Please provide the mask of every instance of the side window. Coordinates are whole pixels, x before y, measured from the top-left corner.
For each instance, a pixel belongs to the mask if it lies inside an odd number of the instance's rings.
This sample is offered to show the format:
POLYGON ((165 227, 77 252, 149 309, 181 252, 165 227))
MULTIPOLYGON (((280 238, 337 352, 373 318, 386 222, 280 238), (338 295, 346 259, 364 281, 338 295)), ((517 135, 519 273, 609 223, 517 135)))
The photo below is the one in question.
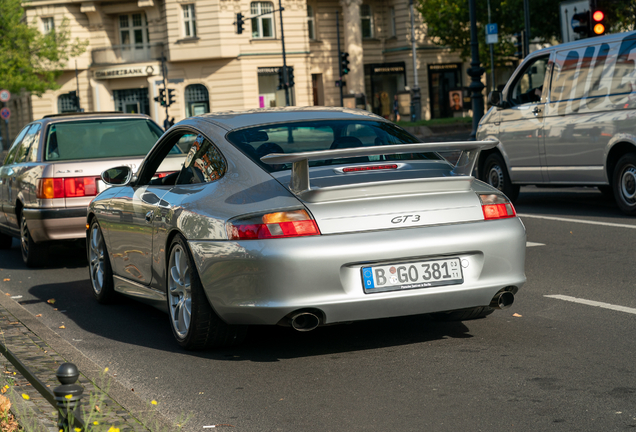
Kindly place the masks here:
POLYGON ((28 151, 27 158, 27 162, 36 162, 37 160, 38 152, 40 144, 41 128, 41 124, 37 123, 34 127, 37 126, 37 131, 33 134, 33 138, 32 138, 30 147, 28 151))
POLYGON ((198 135, 191 141, 191 145, 188 151, 181 171, 176 182, 178 184, 192 184, 216 181, 224 175, 227 169, 226 161, 216 147, 202 135, 198 135))
POLYGON ((514 105, 529 103, 535 103, 540 101, 543 89, 543 85, 547 69, 549 56, 536 58, 526 66, 520 75, 518 75, 516 80, 509 95, 509 101, 514 105))
POLYGON ((24 127, 20 133, 14 141, 12 146, 9 151, 4 161, 3 165, 8 165, 14 163, 16 153, 18 148, 24 137, 32 125, 28 125, 24 127))
POLYGON ((35 122, 31 127, 19 146, 15 158, 14 163, 21 163, 29 161, 29 157, 32 147, 39 145, 39 141, 41 128, 41 124, 35 122))
MULTIPOLYGON (((636 35, 632 34, 624 38, 621 42, 612 78, 610 91, 612 95, 623 95, 636 92, 636 61, 634 60, 636 53, 636 35)), ((619 97, 614 97, 613 103, 617 103, 623 98, 619 97)))

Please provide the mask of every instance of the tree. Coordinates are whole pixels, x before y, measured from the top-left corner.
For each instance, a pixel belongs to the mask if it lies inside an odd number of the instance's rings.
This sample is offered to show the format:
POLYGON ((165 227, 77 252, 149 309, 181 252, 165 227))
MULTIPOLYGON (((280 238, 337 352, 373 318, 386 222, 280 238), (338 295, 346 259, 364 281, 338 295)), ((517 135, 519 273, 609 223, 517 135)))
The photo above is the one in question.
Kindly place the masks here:
POLYGON ((59 27, 46 34, 41 34, 34 23, 28 25, 21 0, 0 0, 0 88, 7 89, 15 94, 23 90, 40 95, 50 89, 60 88, 56 81, 70 57, 76 57, 85 51, 88 42, 83 42, 78 39, 71 40, 68 25, 68 19, 64 19, 59 27))

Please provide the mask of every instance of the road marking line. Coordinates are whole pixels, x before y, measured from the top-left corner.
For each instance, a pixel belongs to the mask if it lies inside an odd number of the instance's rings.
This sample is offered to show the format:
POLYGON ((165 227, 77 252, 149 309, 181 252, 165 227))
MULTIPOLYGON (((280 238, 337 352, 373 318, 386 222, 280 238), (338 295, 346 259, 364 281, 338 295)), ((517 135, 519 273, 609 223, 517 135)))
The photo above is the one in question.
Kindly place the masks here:
POLYGON ((606 303, 589 300, 577 298, 569 296, 561 295, 544 295, 544 297, 553 298, 582 304, 614 310, 634 314, 636 314, 636 309, 622 306, 614 305, 606 303))
POLYGON ((516 215, 522 218, 526 217, 529 218, 534 218, 550 220, 566 222, 570 222, 586 224, 616 227, 625 228, 636 229, 636 225, 622 224, 603 222, 584 220, 568 218, 553 217, 536 215, 523 214, 516 215))
POLYGON ((540 246, 544 246, 546 245, 542 243, 530 242, 526 242, 526 247, 533 247, 540 246))

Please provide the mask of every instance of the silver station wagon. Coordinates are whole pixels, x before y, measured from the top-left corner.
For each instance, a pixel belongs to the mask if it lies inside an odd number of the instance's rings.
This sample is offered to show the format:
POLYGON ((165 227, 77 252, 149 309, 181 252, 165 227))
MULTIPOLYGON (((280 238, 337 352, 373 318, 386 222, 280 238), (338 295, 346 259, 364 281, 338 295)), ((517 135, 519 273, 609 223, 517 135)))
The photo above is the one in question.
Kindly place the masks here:
POLYGON ((168 311, 173 335, 183 348, 196 349, 240 343, 249 324, 285 325, 304 332, 322 325, 368 319, 430 313, 441 319, 468 319, 486 316, 496 308, 508 307, 524 282, 525 230, 508 199, 499 191, 470 176, 479 150, 496 146, 496 141, 423 144, 394 124, 365 111, 307 107, 207 114, 187 119, 172 127, 152 149, 137 172, 126 166, 106 170, 101 177, 110 186, 90 203, 87 224, 88 256, 93 293, 99 302, 110 302, 117 293, 129 295, 168 311), (464 150, 455 167, 434 151, 464 150), (175 160, 180 169, 163 177, 175 164, 175 160))
POLYGON ((134 170, 138 167, 142 159, 164 131, 147 116, 116 113, 98 113, 88 114, 74 113, 48 116, 27 125, 19 134, 5 157, 4 164, 0 169, 0 249, 11 248, 12 237, 20 238, 23 259, 27 266, 36 267, 46 263, 48 247, 52 241, 84 239, 86 234, 85 221, 89 202, 106 186, 100 179, 101 172, 110 167, 125 164, 134 170))

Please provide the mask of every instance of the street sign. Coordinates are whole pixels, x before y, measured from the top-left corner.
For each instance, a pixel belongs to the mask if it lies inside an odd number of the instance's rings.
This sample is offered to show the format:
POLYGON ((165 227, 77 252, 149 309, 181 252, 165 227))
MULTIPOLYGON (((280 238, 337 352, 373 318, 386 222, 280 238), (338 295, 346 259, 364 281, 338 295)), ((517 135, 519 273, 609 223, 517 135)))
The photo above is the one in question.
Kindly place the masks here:
POLYGON ((2 102, 6 102, 10 100, 10 92, 7 90, 4 89, 0 90, 0 101, 2 102))
POLYGON ((8 120, 11 114, 10 109, 5 107, 0 110, 0 117, 5 120, 8 120))
POLYGON ((487 44, 491 44, 498 43, 498 26, 496 23, 486 24, 486 42, 487 44))

